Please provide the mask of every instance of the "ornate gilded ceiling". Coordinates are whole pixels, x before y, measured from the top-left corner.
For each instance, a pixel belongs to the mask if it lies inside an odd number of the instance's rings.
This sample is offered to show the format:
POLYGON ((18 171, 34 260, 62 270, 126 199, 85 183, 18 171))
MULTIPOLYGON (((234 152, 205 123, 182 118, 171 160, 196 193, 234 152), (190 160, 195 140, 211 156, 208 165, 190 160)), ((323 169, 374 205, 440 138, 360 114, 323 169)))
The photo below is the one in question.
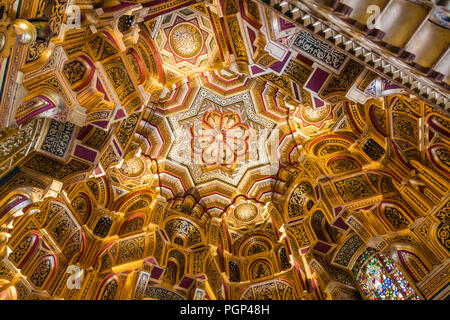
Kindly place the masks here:
POLYGON ((449 292, 449 163, 448 68, 449 45, 448 10, 432 1, 384 0, 299 1, 257 0, 104 0, 8 1, 0 3, 0 109, 0 299, 151 299, 202 300, 225 299, 445 299, 449 292), (363 9, 374 3, 381 10, 374 27, 363 9))
POLYGON ((218 180, 230 185, 233 189, 237 187, 246 173, 250 170, 264 166, 270 164, 266 143, 270 134, 275 127, 275 123, 259 115, 256 111, 251 93, 246 85, 235 91, 229 90, 226 97, 204 88, 200 88, 188 110, 168 117, 174 136, 174 142, 168 155, 168 159, 184 164, 188 167, 191 178, 196 186, 204 184, 213 180, 218 180))

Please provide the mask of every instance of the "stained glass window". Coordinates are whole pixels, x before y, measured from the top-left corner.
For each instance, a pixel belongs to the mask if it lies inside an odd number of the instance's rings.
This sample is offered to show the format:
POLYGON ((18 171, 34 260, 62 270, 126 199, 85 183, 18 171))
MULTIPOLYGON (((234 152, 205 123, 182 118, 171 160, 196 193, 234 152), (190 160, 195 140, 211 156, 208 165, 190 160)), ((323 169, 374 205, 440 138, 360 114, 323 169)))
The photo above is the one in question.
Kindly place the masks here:
POLYGON ((375 300, 420 300, 420 297, 416 293, 403 274, 392 260, 386 255, 379 253, 372 249, 368 249, 360 256, 353 269, 353 271, 362 291, 368 299, 375 300))

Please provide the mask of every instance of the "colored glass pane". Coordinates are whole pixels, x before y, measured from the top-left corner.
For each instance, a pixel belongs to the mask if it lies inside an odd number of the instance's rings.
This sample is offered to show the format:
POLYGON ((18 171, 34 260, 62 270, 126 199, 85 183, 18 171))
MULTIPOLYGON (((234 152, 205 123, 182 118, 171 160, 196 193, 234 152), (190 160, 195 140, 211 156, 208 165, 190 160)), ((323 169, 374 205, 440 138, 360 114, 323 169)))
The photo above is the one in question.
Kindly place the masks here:
POLYGON ((361 255, 357 262, 358 267, 353 269, 354 273, 363 293, 370 299, 375 300, 419 300, 420 298, 416 293, 403 274, 392 260, 387 256, 379 253, 374 255, 370 254, 374 252, 367 251, 361 255))

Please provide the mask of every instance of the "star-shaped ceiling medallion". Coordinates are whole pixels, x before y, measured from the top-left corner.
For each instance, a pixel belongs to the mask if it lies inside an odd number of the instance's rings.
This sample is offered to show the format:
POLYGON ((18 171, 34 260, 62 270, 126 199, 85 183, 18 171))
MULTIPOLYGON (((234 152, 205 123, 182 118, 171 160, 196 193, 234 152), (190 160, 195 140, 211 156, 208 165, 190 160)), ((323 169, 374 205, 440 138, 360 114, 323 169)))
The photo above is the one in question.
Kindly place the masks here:
POLYGON ((209 37, 209 33, 201 28, 196 17, 187 21, 180 17, 177 17, 174 25, 164 29, 166 40, 164 47, 165 50, 172 53, 176 64, 183 62, 187 62, 196 67, 199 58, 208 53, 208 51, 205 42, 209 37))
POLYGON ((164 67, 167 79, 173 80, 190 75, 194 72, 204 71, 209 68, 212 64, 216 64, 220 56, 219 48, 215 36, 215 31, 209 20, 197 11, 190 8, 185 8, 182 10, 168 13, 159 18, 158 28, 159 30, 156 34, 154 40, 159 49, 159 53, 164 67))

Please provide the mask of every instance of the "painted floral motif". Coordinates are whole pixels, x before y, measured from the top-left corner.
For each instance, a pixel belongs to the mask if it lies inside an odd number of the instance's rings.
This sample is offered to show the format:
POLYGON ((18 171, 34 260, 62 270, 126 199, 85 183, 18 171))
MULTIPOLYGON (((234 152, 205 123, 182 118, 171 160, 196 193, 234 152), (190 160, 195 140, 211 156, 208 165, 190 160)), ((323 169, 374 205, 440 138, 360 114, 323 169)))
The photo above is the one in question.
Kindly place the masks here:
POLYGON ((188 23, 181 23, 175 27, 172 31, 170 35, 170 45, 175 53, 181 57, 185 58, 189 58, 193 57, 199 53, 203 45, 203 41, 202 36, 200 32, 197 27, 192 24, 188 23))
POLYGON ((254 204, 244 203, 239 205, 238 205, 235 210, 235 214, 234 214, 236 218, 243 222, 247 222, 252 220, 257 216, 258 212, 257 208, 254 204))
POLYGON ((308 182, 301 182, 293 191, 289 199, 288 208, 288 212, 289 218, 291 218, 302 215, 304 212, 303 206, 305 202, 312 194, 313 190, 311 184, 308 182))
POLYGON ((50 276, 55 267, 55 257, 51 255, 49 255, 42 259, 38 266, 37 267, 34 273, 31 275, 30 280, 35 286, 39 288, 42 287, 47 278, 50 276))
POLYGON ((63 73, 64 75, 71 85, 75 84, 83 78, 87 70, 87 69, 83 63, 79 61, 75 60, 68 63, 64 66, 63 73))
POLYGON ((114 300, 115 297, 119 287, 119 284, 116 278, 117 277, 113 277, 106 285, 102 295, 100 299, 103 300, 114 300))
POLYGON ((203 117, 202 121, 199 125, 195 125, 192 131, 192 147, 194 151, 194 157, 199 160, 202 164, 220 167, 230 169, 234 169, 239 161, 245 160, 246 155, 249 149, 249 137, 247 133, 248 126, 241 122, 241 118, 236 113, 230 112, 223 113, 213 110, 206 113, 203 117))
POLYGON ((345 61, 346 56, 330 46, 316 38, 316 37, 305 31, 301 31, 297 36, 294 43, 295 47, 303 52, 307 53, 318 59, 322 61, 332 68, 339 69, 345 61))
POLYGON ((353 256, 364 244, 364 243, 359 236, 360 235, 354 234, 345 241, 337 253, 335 257, 333 262, 342 266, 347 267, 349 264, 353 256))
POLYGON ((251 267, 251 278, 254 279, 262 278, 268 276, 272 274, 271 270, 270 265, 267 261, 263 260, 257 260, 251 267))
POLYGON ((438 226, 437 233, 437 237, 439 242, 445 247, 447 251, 450 251, 450 201, 447 201, 445 205, 436 213, 436 217, 440 222, 438 226))
POLYGON ((140 159, 136 157, 132 157, 134 158, 129 159, 123 163, 120 169, 120 171, 126 175, 133 177, 139 176, 144 170, 145 166, 144 162, 140 159))
POLYGON ((63 157, 70 143, 71 139, 75 126, 71 123, 68 122, 64 123, 56 121, 52 119, 50 123, 49 129, 42 146, 42 150, 46 151, 54 155, 59 157, 63 157))
POLYGON ((180 236, 186 239, 188 246, 192 246, 201 242, 201 235, 199 230, 191 223, 187 220, 179 219, 171 219, 166 225, 165 229, 169 237, 171 238, 175 235, 180 236))

